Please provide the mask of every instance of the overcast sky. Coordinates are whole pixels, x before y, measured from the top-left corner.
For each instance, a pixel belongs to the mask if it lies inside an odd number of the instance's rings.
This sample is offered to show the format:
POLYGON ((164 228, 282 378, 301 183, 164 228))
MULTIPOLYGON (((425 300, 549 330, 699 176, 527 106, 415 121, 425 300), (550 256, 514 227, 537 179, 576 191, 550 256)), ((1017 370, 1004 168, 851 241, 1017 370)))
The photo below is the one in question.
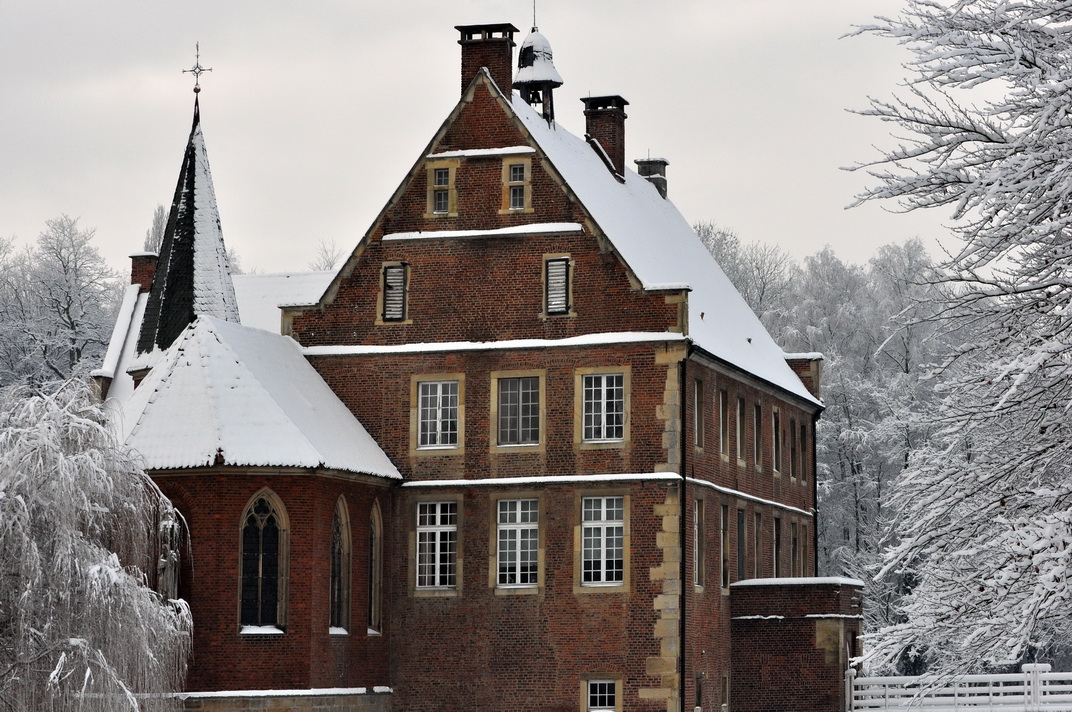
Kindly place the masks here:
MULTIPOLYGON (((193 79, 180 71, 194 64, 194 42, 200 42, 202 64, 214 70, 202 76, 201 115, 226 240, 247 267, 266 272, 305 270, 321 239, 352 249, 454 105, 459 93, 459 46, 453 25, 510 22, 519 28, 518 44, 532 25, 532 0, 253 0, 154 2, 143 0, 0 1, 0 63, 5 67, 0 125, 0 236, 32 241, 50 218, 65 212, 97 230, 98 245, 110 264, 126 272, 128 254, 139 250, 156 204, 170 205, 191 120, 193 79)), ((777 243, 799 259, 830 244, 844 260, 865 262, 881 244, 919 236, 929 241, 942 235, 942 215, 893 215, 876 205, 844 210, 868 178, 839 168, 875 156, 874 145, 891 145, 887 125, 846 112, 864 106, 868 95, 887 96, 903 76, 904 50, 872 37, 838 39, 856 23, 899 11, 901 0, 571 0, 539 0, 537 22, 550 42, 565 85, 555 92, 559 124, 583 134, 582 95, 620 94, 629 100, 626 143, 627 160, 649 155, 667 157, 670 196, 690 222, 705 220, 736 230, 743 240, 777 243)))

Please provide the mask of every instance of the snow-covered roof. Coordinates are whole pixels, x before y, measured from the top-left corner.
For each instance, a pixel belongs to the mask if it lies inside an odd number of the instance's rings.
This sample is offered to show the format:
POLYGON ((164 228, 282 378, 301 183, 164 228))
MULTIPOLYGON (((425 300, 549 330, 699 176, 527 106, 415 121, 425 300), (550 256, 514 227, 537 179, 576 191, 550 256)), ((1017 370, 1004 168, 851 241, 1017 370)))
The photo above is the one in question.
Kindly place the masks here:
POLYGON ((810 402, 819 403, 786 363, 784 353, 771 337, 673 203, 662 197, 651 183, 627 168, 622 183, 613 175, 591 145, 553 123, 549 123, 514 92, 511 105, 534 140, 646 289, 666 289, 670 285, 686 286, 691 290, 688 302, 688 334, 695 344, 710 354, 810 402))
POLYGON ((227 465, 313 468, 322 467, 397 479, 401 476, 388 457, 303 356, 297 344, 290 338, 210 317, 199 317, 165 353, 125 403, 114 404, 120 413, 122 431, 126 444, 141 453, 146 469, 207 467, 221 460, 227 465))
POLYGON ((160 257, 149 298, 138 346, 140 352, 150 352, 155 347, 166 348, 196 316, 207 315, 235 322, 239 322, 239 312, 230 274, 229 260, 223 239, 217 203, 199 117, 199 110, 195 99, 193 123, 161 247, 160 257))
POLYGON ((279 333, 281 324, 280 306, 315 304, 327 288, 335 275, 335 271, 316 271, 300 273, 250 274, 236 275, 232 277, 242 323, 244 325, 279 333))

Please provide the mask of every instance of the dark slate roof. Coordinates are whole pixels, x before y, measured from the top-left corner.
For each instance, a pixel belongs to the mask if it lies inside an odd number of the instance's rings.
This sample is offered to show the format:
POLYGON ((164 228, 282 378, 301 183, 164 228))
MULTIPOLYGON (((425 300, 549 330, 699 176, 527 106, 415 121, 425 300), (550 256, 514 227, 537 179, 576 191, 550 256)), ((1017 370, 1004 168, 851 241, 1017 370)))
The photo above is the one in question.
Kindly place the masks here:
POLYGON ((214 316, 227 321, 239 322, 238 309, 230 274, 230 267, 223 239, 212 181, 200 123, 199 107, 195 98, 193 122, 170 212, 156 272, 150 292, 137 347, 139 354, 168 348, 198 315, 214 316))

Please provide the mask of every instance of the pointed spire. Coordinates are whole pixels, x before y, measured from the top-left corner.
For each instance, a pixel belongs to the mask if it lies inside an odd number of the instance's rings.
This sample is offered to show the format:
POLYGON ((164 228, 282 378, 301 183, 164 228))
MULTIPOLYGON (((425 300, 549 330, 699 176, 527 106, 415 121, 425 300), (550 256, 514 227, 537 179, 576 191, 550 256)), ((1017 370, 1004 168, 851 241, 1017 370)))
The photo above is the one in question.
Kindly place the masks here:
POLYGON ((224 243, 212 180, 200 123, 199 104, 195 96, 193 122, 162 244, 158 265, 150 292, 138 345, 139 353, 151 352, 155 348, 166 349, 198 315, 207 315, 234 322, 240 322, 226 247, 224 243))

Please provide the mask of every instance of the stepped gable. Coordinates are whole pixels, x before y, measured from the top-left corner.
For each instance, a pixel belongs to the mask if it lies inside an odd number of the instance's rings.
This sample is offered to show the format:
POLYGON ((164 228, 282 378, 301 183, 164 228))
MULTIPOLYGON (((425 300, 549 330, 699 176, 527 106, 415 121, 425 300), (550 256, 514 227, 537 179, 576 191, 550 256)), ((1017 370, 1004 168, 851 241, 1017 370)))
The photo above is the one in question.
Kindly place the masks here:
POLYGON ((239 315, 206 151, 200 123, 199 106, 195 98, 193 122, 170 212, 159 259, 140 332, 137 349, 140 354, 167 348, 196 317, 204 315, 234 322, 239 322, 239 315))
POLYGON ((146 469, 157 470, 204 467, 215 465, 317 468, 321 467, 399 479, 399 472, 360 423, 342 403, 303 356, 297 344, 289 338, 202 315, 181 334, 131 396, 124 409, 124 441, 142 455, 146 469))

